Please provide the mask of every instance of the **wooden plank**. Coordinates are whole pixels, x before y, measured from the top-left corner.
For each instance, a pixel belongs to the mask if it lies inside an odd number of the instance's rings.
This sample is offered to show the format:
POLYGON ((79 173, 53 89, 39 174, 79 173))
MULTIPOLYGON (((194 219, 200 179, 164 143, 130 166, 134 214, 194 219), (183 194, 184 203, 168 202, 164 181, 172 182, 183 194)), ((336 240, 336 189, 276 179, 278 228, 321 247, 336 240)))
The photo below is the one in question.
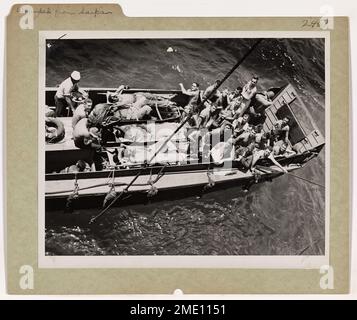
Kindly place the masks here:
POLYGON ((276 120, 276 119, 275 115, 271 112, 271 110, 269 110, 270 112, 267 113, 266 111, 267 118, 270 122, 271 123, 271 127, 270 128, 268 127, 270 130, 273 128, 275 121, 273 123, 273 120, 275 120, 276 120), (274 119, 272 120, 271 118, 272 118, 274 119))

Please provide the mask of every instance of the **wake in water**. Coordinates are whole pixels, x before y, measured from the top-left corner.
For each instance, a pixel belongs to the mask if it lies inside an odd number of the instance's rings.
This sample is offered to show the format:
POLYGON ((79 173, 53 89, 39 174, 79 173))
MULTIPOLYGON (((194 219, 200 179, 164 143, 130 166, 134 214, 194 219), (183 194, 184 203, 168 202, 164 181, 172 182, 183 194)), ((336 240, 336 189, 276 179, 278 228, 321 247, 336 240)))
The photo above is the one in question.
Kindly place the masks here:
MULTIPOLYGON (((64 216, 60 213, 46 216, 46 253, 51 255, 257 255, 324 254, 324 224, 325 200, 324 189, 284 175, 270 183, 254 187, 247 196, 238 188, 213 192, 201 199, 191 198, 160 203, 111 209, 102 222, 93 228, 84 227, 80 212, 72 216, 64 216)), ((82 75, 81 85, 85 87, 111 87, 120 83, 125 83, 138 88, 178 89, 180 81, 186 85, 196 80, 205 88, 226 73, 251 45, 251 39, 161 39, 151 40, 141 39, 107 40, 77 40, 53 41, 47 50, 46 71, 46 86, 56 86, 73 70, 80 70, 82 75)), ((247 60, 223 86, 232 89, 247 82, 255 74, 259 75, 259 89, 281 86, 289 82, 295 86, 320 130, 324 133, 324 96, 325 92, 324 39, 268 39, 247 60)), ((300 176, 323 185, 325 176, 324 153, 320 152, 320 156, 299 172, 300 176)), ((87 215, 96 214, 97 210, 86 210, 87 215)))

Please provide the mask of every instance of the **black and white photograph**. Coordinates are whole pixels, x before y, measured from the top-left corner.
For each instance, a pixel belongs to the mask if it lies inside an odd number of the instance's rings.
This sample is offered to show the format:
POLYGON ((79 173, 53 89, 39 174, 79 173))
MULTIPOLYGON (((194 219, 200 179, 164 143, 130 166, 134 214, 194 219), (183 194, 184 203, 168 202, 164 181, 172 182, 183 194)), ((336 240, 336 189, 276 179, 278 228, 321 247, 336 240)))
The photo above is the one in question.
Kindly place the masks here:
POLYGON ((44 257, 53 264, 62 258, 101 257, 113 258, 113 266, 122 266, 133 257, 140 257, 144 260, 131 260, 140 266, 151 265, 144 259, 169 258, 163 265, 190 266, 189 258, 196 258, 195 266, 209 267, 217 264, 206 258, 225 259, 228 267, 233 260, 235 266, 250 265, 243 259, 265 257, 294 257, 298 259, 325 257, 328 253, 328 162, 328 80, 327 37, 321 34, 297 32, 293 34, 285 33, 191 32, 131 33, 59 32, 43 32, 40 50, 39 109, 40 156, 39 173, 39 246, 44 257))

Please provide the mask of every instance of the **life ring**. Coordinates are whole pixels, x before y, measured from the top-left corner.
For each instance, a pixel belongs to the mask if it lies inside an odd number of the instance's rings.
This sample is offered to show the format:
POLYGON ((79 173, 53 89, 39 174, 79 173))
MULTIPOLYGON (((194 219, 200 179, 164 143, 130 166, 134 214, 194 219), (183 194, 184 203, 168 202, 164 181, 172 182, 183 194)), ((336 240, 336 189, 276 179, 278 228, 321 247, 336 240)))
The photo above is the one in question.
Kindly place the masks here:
POLYGON ((64 139, 65 135, 65 130, 63 122, 57 118, 50 117, 46 117, 45 121, 46 129, 46 133, 50 133, 52 132, 53 134, 46 135, 46 142, 49 143, 56 143, 64 139))

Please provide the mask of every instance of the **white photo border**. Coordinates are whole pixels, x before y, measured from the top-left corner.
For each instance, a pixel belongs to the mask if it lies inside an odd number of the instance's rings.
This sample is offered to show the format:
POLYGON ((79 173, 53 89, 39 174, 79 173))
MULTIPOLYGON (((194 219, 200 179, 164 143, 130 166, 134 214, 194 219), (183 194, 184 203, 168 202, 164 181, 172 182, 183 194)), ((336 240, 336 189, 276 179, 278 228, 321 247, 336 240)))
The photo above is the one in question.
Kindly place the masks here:
POLYGON ((64 30, 60 31, 39 31, 39 60, 38 117, 38 235, 38 268, 45 268, 228 268, 251 269, 318 269, 324 265, 329 265, 330 257, 330 199, 329 195, 330 189, 330 64, 330 35, 328 31, 75 31, 64 30), (46 68, 46 40, 53 40, 64 36, 65 39, 130 39, 191 38, 225 38, 229 37, 242 38, 325 38, 325 172, 325 254, 317 256, 282 256, 278 255, 224 256, 49 256, 45 255, 45 147, 44 124, 45 114, 45 99, 44 90, 46 86, 45 80, 46 68))

